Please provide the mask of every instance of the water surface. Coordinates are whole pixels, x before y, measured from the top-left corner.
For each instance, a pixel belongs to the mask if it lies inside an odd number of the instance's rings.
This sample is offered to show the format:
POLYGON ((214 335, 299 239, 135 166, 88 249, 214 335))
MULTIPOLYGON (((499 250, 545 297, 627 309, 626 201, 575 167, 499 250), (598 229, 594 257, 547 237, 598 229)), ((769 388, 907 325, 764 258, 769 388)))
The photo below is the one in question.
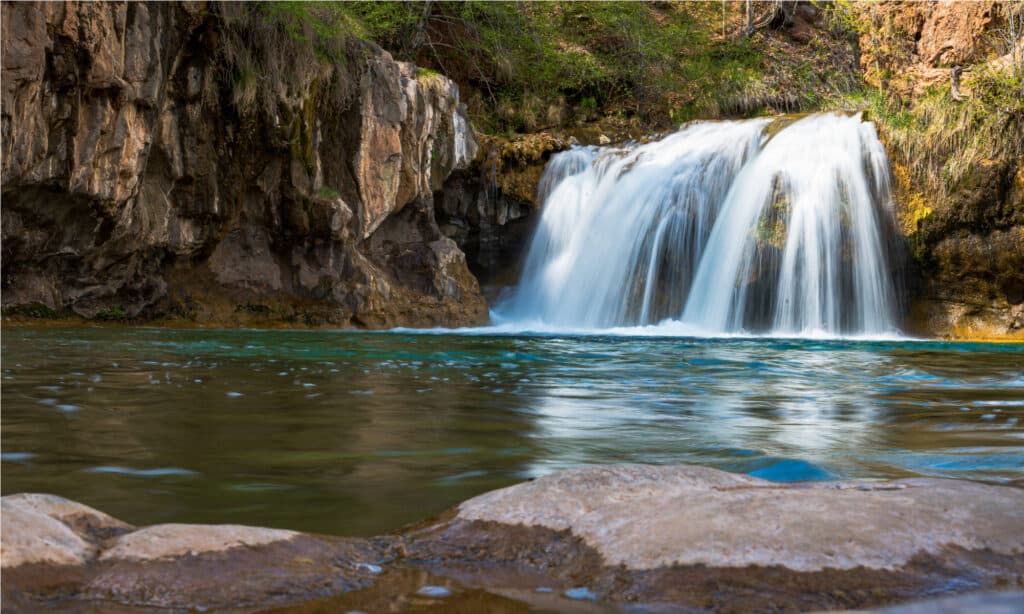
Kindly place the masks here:
POLYGON ((48 491, 87 503, 133 523, 177 522, 246 523, 338 534, 365 535, 391 530, 437 513, 473 495, 567 467, 619 462, 694 463, 785 481, 809 479, 873 479, 922 475, 994 481, 1024 480, 1024 345, 891 341, 675 338, 671 337, 444 334, 4 326, 2 344, 2 492, 48 491))

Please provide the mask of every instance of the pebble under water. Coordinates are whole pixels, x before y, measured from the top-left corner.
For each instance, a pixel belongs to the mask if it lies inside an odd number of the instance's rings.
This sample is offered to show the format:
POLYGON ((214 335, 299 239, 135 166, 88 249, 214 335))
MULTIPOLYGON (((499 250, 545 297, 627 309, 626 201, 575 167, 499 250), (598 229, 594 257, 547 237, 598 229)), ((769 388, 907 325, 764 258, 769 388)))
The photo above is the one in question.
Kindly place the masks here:
POLYGON ((6 326, 3 334, 2 493, 51 492, 85 503, 137 525, 164 522, 242 523, 344 535, 376 535, 424 519, 477 494, 567 467, 607 463, 695 463, 780 481, 885 478, 925 475, 1005 482, 1024 478, 1024 345, 932 342, 538 335, 389 333, 6 326))

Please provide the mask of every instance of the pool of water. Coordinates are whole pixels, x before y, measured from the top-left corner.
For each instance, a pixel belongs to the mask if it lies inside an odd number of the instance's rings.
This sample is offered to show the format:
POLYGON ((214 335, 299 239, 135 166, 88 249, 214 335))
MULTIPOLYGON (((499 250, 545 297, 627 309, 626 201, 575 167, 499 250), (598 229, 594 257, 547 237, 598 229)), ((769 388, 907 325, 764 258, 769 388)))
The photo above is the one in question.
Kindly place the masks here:
POLYGON ((1024 480, 1024 345, 893 341, 829 341, 580 335, 450 334, 4 326, 2 342, 2 492, 51 492, 75 499, 137 524, 175 521, 255 524, 345 535, 372 535, 427 518, 473 495, 567 467, 607 463, 696 463, 778 480, 871 479, 921 475, 997 481, 1024 480))

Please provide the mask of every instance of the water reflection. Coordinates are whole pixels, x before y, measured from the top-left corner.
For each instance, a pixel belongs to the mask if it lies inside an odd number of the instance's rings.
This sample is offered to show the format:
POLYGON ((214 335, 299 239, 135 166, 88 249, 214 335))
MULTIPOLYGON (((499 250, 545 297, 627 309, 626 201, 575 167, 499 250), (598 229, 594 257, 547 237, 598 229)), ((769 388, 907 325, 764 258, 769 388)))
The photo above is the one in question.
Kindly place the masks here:
POLYGON ((168 521, 243 522, 342 534, 373 534, 422 519, 474 494, 569 466, 610 462, 699 463, 781 480, 937 475, 1001 481, 1024 478, 1024 346, 921 343, 609 337, 533 337, 250 331, 7 327, 3 339, 2 492, 49 491, 78 499, 137 523, 168 521))

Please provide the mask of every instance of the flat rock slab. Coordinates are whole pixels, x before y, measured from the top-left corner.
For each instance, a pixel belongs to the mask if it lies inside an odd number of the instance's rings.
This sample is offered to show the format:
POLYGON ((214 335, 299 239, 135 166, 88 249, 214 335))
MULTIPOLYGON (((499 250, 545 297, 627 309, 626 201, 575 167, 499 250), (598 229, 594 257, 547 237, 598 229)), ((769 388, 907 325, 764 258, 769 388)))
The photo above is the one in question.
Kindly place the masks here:
POLYGON ((163 524, 140 529, 117 538, 98 558, 102 561, 124 560, 135 561, 151 561, 222 552, 232 548, 261 546, 279 542, 294 540, 302 534, 292 531, 234 525, 209 525, 163 524))
POLYGON ((459 505, 458 519, 540 527, 558 531, 569 530, 601 555, 606 563, 639 571, 674 565, 703 565, 716 567, 779 566, 798 571, 842 570, 855 568, 896 569, 920 554, 934 555, 950 547, 1012 555, 1024 553, 1024 490, 956 480, 913 479, 881 483, 826 482, 786 485, 701 467, 631 465, 571 470, 479 496, 459 505))
POLYGON ((763 610, 798 611, 876 607, 949 592, 1024 588, 1024 489, 935 478, 868 483, 832 482, 781 484, 700 467, 627 465, 570 470, 485 494, 462 503, 447 521, 409 538, 407 557, 436 572, 439 560, 445 562, 444 572, 476 587, 490 581, 472 570, 483 565, 517 571, 522 579, 532 574, 547 576, 549 585, 561 590, 583 589, 601 602, 638 603, 652 611, 752 611, 763 610))
POLYGON ((49 495, 15 495, 2 498, 4 611, 35 611, 43 607, 80 612, 143 609, 254 609, 285 607, 298 611, 397 610, 430 606, 457 610, 519 612, 536 608, 584 612, 616 610, 662 612, 775 610, 802 611, 880 607, 942 594, 988 589, 1024 589, 1024 489, 950 480, 918 479, 872 483, 820 483, 785 485, 700 467, 630 465, 572 470, 475 497, 438 519, 397 535, 371 539, 336 538, 245 526, 166 524, 138 529, 84 505, 49 495))

